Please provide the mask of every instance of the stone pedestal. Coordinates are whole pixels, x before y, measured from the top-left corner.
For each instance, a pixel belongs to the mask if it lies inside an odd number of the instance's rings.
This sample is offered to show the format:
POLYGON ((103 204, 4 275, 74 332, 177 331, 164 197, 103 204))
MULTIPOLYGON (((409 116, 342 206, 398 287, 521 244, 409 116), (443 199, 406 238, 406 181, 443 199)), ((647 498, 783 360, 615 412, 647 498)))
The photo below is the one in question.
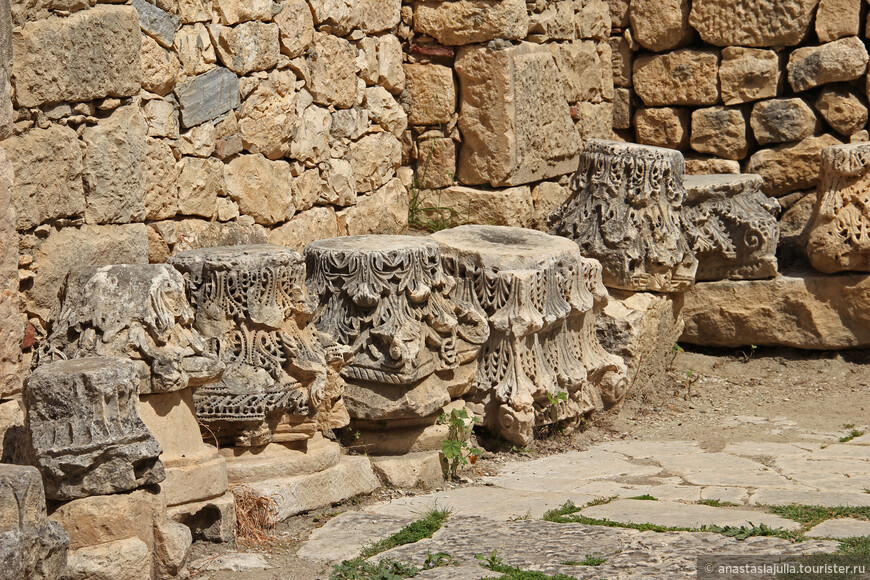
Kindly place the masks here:
POLYGON ((687 194, 683 185, 684 161, 680 152, 662 148, 594 139, 589 139, 580 155, 580 167, 571 181, 571 197, 551 216, 552 233, 574 240, 579 246, 584 257, 597 259, 602 263, 604 285, 634 291, 683 292, 691 288, 698 264, 683 230, 681 212, 687 194))
POLYGON ((477 371, 466 399, 479 407, 485 426, 517 444, 526 445, 533 439, 535 427, 575 423, 587 413, 619 401, 628 385, 622 359, 604 352, 595 335, 595 302, 605 300, 599 262, 582 258, 576 242, 531 230, 492 226, 463 226, 435 233, 432 237, 441 247, 445 270, 458 281, 451 295, 456 303, 469 305, 488 319, 490 330, 489 340, 480 351, 477 371))
POLYGON ((198 389, 194 395, 197 418, 206 423, 218 443, 242 446, 260 446, 272 442, 289 442, 307 440, 316 430, 339 427, 348 423, 341 397, 344 385, 338 373, 345 362, 346 350, 308 323, 311 308, 305 284, 305 266, 301 256, 290 248, 272 245, 207 248, 183 252, 171 258, 170 263, 184 274, 190 299, 196 310, 195 327, 208 341, 210 351, 220 357, 227 367, 221 381, 198 389))
POLYGON ((65 571, 70 538, 62 526, 47 519, 45 497, 39 472, 34 467, 0 464, 0 574, 4 578, 14 579, 53 580, 60 578, 65 571))
POLYGON ((822 272, 831 273, 846 271, 870 272, 870 143, 856 143, 825 148, 822 152, 820 177, 816 201, 808 228, 807 254, 813 267, 822 272))
POLYGON ((341 372, 347 383, 344 399, 351 417, 358 422, 378 422, 385 426, 398 420, 432 424, 445 405, 468 390, 474 371, 477 353, 489 333, 486 321, 470 305, 448 299, 456 281, 443 273, 438 244, 427 238, 373 235, 329 239, 312 243, 306 249, 309 288, 320 299, 314 321, 316 326, 352 349, 353 361, 341 372))
POLYGON ((761 192, 762 177, 754 174, 736 175, 694 175, 685 177, 684 184, 688 195, 683 208, 683 222, 690 243, 698 259, 697 282, 726 279, 762 279, 776 277, 777 269, 776 249, 779 238, 777 217, 781 209, 778 201, 761 192))
POLYGON ((42 474, 46 497, 52 500, 64 500, 129 491, 147 485, 161 482, 165 477, 164 467, 159 458, 162 449, 140 418, 137 391, 138 378, 134 364, 125 358, 93 357, 55 362, 39 366, 25 382, 24 401, 27 410, 25 427, 29 434, 30 443, 29 456, 42 474))

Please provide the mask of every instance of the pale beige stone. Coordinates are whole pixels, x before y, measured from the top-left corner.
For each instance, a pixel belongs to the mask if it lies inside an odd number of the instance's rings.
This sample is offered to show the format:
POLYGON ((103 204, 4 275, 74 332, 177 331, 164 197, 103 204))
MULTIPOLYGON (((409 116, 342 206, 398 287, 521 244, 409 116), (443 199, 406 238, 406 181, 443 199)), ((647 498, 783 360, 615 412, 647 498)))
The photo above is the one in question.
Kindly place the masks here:
POLYGON ((529 33, 548 40, 573 40, 576 36, 575 3, 570 0, 559 0, 551 3, 542 11, 530 14, 529 33))
POLYGON ((580 101, 599 103, 605 100, 610 101, 613 97, 613 80, 612 67, 607 64, 611 61, 611 50, 609 44, 592 41, 577 41, 570 43, 555 43, 547 45, 555 59, 558 68, 563 77, 563 88, 565 97, 570 104, 580 101))
POLYGON ((272 19, 272 4, 271 0, 215 0, 214 5, 223 25, 232 25, 252 20, 260 20, 267 21, 272 19))
POLYGON ((703 154, 708 154, 722 158, 738 160, 745 158, 749 151, 749 145, 746 121, 740 109, 721 107, 711 107, 713 108, 697 109, 692 113, 690 146, 696 151, 703 154))
POLYGON ((690 110, 685 108, 669 107, 661 108, 639 108, 635 114, 634 120, 637 142, 642 144, 682 150, 688 146, 690 135, 690 110))
POLYGON ((392 35, 385 35, 378 38, 377 46, 378 68, 378 83, 394 94, 400 93, 404 89, 406 80, 403 65, 403 53, 401 43, 397 37, 392 35))
POLYGON ((356 60, 359 76, 365 81, 367 85, 373 85, 377 83, 379 76, 378 70, 377 49, 377 39, 373 37, 365 37, 356 44, 357 48, 357 56, 356 60))
POLYGON ((779 89, 781 76, 779 57, 775 51, 736 47, 727 47, 722 50, 722 58, 719 70, 720 87, 722 99, 725 105, 730 105, 775 97, 779 89))
POLYGON ((688 156, 685 158, 686 168, 686 175, 732 174, 740 174, 741 170, 739 162, 732 160, 688 156))
POLYGON ((308 441, 303 451, 281 443, 272 443, 258 449, 242 448, 225 448, 220 451, 226 461, 229 480, 231 484, 242 484, 278 478, 288 475, 297 475, 317 473, 338 465, 341 455, 341 446, 317 433, 308 441))
POLYGON ((649 501, 626 499, 619 499, 612 502, 583 509, 580 513, 588 517, 626 523, 647 523, 664 526, 690 528, 699 528, 703 526, 733 526, 738 528, 742 526, 763 525, 773 528, 789 530, 799 529, 800 524, 792 520, 780 516, 741 509, 720 509, 712 506, 660 501, 649 501))
POLYGON ((636 93, 647 106, 686 105, 713 105, 719 100, 718 65, 719 57, 718 53, 708 50, 680 49, 666 54, 637 56, 633 64, 633 82, 636 93))
POLYGON ((688 0, 632 0, 630 7, 630 18, 634 39, 646 49, 655 52, 667 51, 686 44, 692 39, 692 30, 688 23, 690 8, 688 0))
POLYGON ((173 14, 178 15, 183 24, 188 24, 196 22, 210 21, 212 17, 211 12, 212 3, 207 0, 156 0, 156 5, 160 8, 173 14))
POLYGON ((311 94, 315 102, 325 105, 333 105, 340 108, 349 108, 355 104, 357 88, 355 72, 355 51, 352 45, 344 39, 325 34, 316 34, 312 51, 308 55, 306 59, 310 68, 310 76, 307 80, 306 88, 311 94))
MULTIPOLYGON (((350 162, 344 159, 331 159, 319 165, 321 172, 317 179, 317 201, 339 206, 348 206, 356 203, 356 183, 353 168, 350 162)), ((314 185, 312 177, 312 186, 314 185)))
POLYGON ((247 215, 240 220, 226 223, 212 222, 201 219, 186 219, 175 221, 154 222, 148 226, 156 230, 170 251, 170 256, 185 250, 216 246, 262 244, 267 242, 268 231, 264 227, 256 223, 247 215))
POLYGON ((789 83, 796 92, 804 91, 824 84, 854 80, 865 74, 868 62, 868 52, 862 41, 856 37, 850 37, 818 46, 805 47, 797 49, 791 53, 787 67, 789 83))
POLYGON ((137 490, 129 493, 94 496, 78 499, 65 503, 52 512, 48 517, 62 525, 70 537, 70 549, 75 550, 89 546, 131 538, 138 538, 150 548, 154 543, 153 527, 162 512, 162 504, 166 500, 159 495, 145 490, 137 490))
POLYGON ((610 34, 610 21, 609 6, 605 0, 580 0, 575 2, 575 20, 577 37, 583 39, 606 40, 610 34))
POLYGON ((167 518, 171 520, 185 525, 191 530, 193 539, 224 543, 235 541, 235 526, 236 520, 233 494, 229 492, 221 496, 200 502, 196 502, 173 506, 167 508, 167 518))
POLYGON ((240 214, 238 204, 232 200, 224 197, 217 198, 216 215, 218 221, 224 222, 236 219, 240 214))
POLYGON ((456 88, 452 69, 448 67, 434 64, 404 64, 404 71, 406 82, 406 91, 404 97, 409 107, 409 123, 413 125, 428 125, 445 124, 449 122, 456 109, 456 88))
POLYGON ((278 25, 280 34, 281 52, 292 58, 301 57, 313 43, 315 33, 313 16, 308 3, 304 0, 289 0, 284 2, 282 10, 275 16, 274 21, 278 25))
MULTIPOLYGON (((297 212, 302 212, 312 207, 320 199, 323 186, 319 170, 315 168, 304 171, 294 178, 293 186, 297 212)), ((355 181, 353 189, 355 197, 355 181)), ((350 169, 350 174, 352 177, 352 169, 350 169)))
POLYGON ((29 23, 13 30, 13 68, 15 99, 19 106, 33 107, 49 102, 72 101, 85 101, 108 96, 115 97, 137 95, 141 84, 140 37, 138 13, 130 6, 97 5, 93 9, 76 12, 67 18, 42 20, 29 23))
POLYGON ((153 93, 164 96, 173 90, 176 82, 181 64, 175 54, 162 48, 157 42, 147 35, 142 35, 140 56, 142 71, 142 88, 153 93))
POLYGON ((25 310, 47 321, 50 311, 58 307, 58 295, 69 271, 74 268, 95 265, 122 264, 148 264, 147 227, 143 224, 97 226, 87 225, 77 228, 54 229, 34 254, 35 272, 34 285, 23 293, 25 310))
POLYGON ((420 187, 428 189, 435 189, 449 186, 454 183, 456 170, 456 146, 452 139, 446 138, 422 139, 418 144, 417 174, 420 187))
POLYGON ((107 119, 102 119, 97 125, 86 127, 82 133, 83 149, 83 178, 86 202, 85 219, 90 224, 115 223, 127 223, 145 220, 145 183, 143 163, 146 152, 146 142, 147 126, 138 107, 132 105, 118 108, 107 119))
POLYGON ((351 144, 347 159, 351 164, 356 182, 356 193, 364 193, 372 191, 386 184, 395 174, 401 163, 401 143, 390 133, 376 133, 367 135, 358 141, 351 144))
POLYGON ((404 110, 393 97, 388 90, 381 86, 370 87, 365 90, 364 105, 369 111, 370 119, 386 130, 401 138, 408 125, 408 117, 404 110))
POLYGON ((180 130, 179 117, 176 100, 171 96, 165 99, 161 98, 151 98, 142 100, 142 113, 148 128, 148 136, 153 137, 165 137, 171 139, 178 139, 180 130))
POLYGON ((217 61, 216 53, 207 29, 203 24, 199 23, 187 26, 183 26, 176 32, 174 44, 174 48, 183 69, 187 75, 194 75, 202 73, 214 68, 217 61))
POLYGON ((549 232, 548 218, 551 213, 560 207, 569 195, 569 190, 556 182, 543 182, 532 188, 532 200, 534 209, 532 218, 529 221, 528 227, 542 231, 549 232))
POLYGON ((315 207, 297 214, 290 221, 269 233, 269 243, 287 246, 301 252, 305 246, 314 241, 327 238, 336 237, 340 235, 335 211, 330 207, 315 207))
POLYGON ((182 134, 176 143, 178 151, 183 155, 190 156, 194 156, 206 158, 211 156, 215 149, 216 133, 214 123, 207 122, 196 126, 188 130, 182 134))
POLYGON ((815 28, 819 42, 828 42, 849 36, 858 36, 860 32, 860 20, 862 5, 862 0, 820 0, 816 13, 815 28))
POLYGON ((575 125, 578 134, 582 140, 593 139, 610 139, 613 133, 612 129, 613 109, 612 103, 608 102, 595 103, 585 102, 579 102, 575 107, 577 121, 575 125))
POLYGON ((159 139, 148 138, 146 142, 147 151, 144 160, 143 168, 146 192, 145 200, 146 220, 159 220, 174 217, 178 210, 178 182, 179 171, 171 147, 165 142, 159 139))
POLYGON ((522 40, 528 32, 529 20, 526 8, 526 3, 522 0, 458 0, 447 2, 436 0, 428 0, 415 2, 414 22, 415 32, 430 35, 443 45, 461 45, 485 42, 494 39, 522 40))
POLYGON ((611 17, 611 24, 613 28, 623 28, 628 26, 630 22, 630 0, 608 0, 609 9, 611 17))
POLYGON ((277 159, 289 155, 294 128, 297 122, 296 97, 294 87, 296 79, 294 75, 286 71, 273 71, 268 78, 260 81, 252 93, 247 96, 238 112, 238 125, 243 147, 251 153, 260 153, 271 159, 277 159))
POLYGON ((565 100, 561 76, 552 55, 546 47, 524 43, 517 46, 497 47, 489 45, 464 47, 459 50, 455 64, 462 89, 459 124, 463 139, 458 165, 458 179, 467 185, 489 183, 494 186, 517 185, 569 173, 576 169, 580 141, 572 122, 569 107, 565 100))
MULTIPOLYGON (((332 118, 328 110, 322 107, 312 104, 302 112, 301 119, 294 127, 293 138, 290 144, 290 156, 301 161, 312 163, 317 163, 325 160, 329 155, 329 140, 332 118)), ((397 116, 399 114, 394 107, 392 113, 397 116)), ((386 118, 388 114, 386 110, 381 110, 386 118)), ((389 93, 383 91, 389 98, 389 93)), ((392 120, 396 119, 395 115, 392 120)))
POLYGON ((444 216, 452 225, 474 224, 525 227, 529 225, 534 213, 534 206, 530 187, 522 186, 504 189, 478 189, 460 186, 453 186, 444 189, 424 192, 422 201, 426 206, 448 208, 452 210, 449 214, 444 216))
POLYGON ((276 24, 256 21, 249 21, 232 27, 224 27, 214 24, 210 29, 212 39, 216 46, 219 59, 228 68, 241 76, 251 72, 271 69, 277 65, 280 50, 279 29, 276 24))
POLYGON ((809 137, 799 142, 761 150, 751 156, 745 172, 760 174, 764 180, 762 190, 769 195, 781 196, 794 191, 809 189, 817 185, 819 172, 821 150, 826 147, 841 144, 839 140, 828 134, 815 137, 809 137))
POLYGON ((799 44, 806 36, 819 0, 695 0, 692 4, 689 24, 697 30, 704 41, 717 46, 737 46, 760 47, 793 46, 799 44))
MULTIPOLYGON (((12 203, 14 176, 13 166, 9 161, 4 150, 0 148, 0 209, 0 247, 0 326, 7 330, 0 336, 0 400, 21 390, 21 380, 19 364, 23 326, 19 312, 18 257, 18 236, 15 226, 15 217, 12 203)), ((0 425, 7 422, 8 414, 1 413, 0 425)), ((0 441, 4 435, 0 433, 0 441)))
POLYGON ((798 98, 790 99, 776 99, 760 102, 754 105, 750 119, 750 123, 755 137, 760 145, 793 141, 799 141, 812 135, 818 123, 815 113, 811 107, 803 100, 798 98))
POLYGON ((623 35, 611 37, 609 41, 611 49, 611 55, 613 82, 616 87, 631 87, 632 83, 632 65, 634 52, 631 47, 631 43, 626 38, 624 33, 623 35))
POLYGON ((179 163, 178 192, 178 214, 198 216, 209 218, 214 217, 217 197, 225 192, 223 164, 218 160, 193 157, 184 157, 179 163))
POLYGON ((858 96, 844 87, 827 87, 821 91, 815 102, 815 108, 830 126, 841 135, 848 137, 865 128, 868 118, 868 109, 858 96))
POLYGON ((289 163, 282 161, 271 161, 260 155, 239 155, 226 165, 225 174, 228 195, 238 204, 241 212, 252 217, 258 224, 271 225, 289 220, 295 211, 292 188, 292 182, 289 163))
POLYGON ((707 282, 696 284, 693 290, 687 294, 683 313, 687 326, 679 342, 719 347, 762 346, 785 346, 807 349, 822 349, 867 348, 870 344, 870 277, 866 274, 843 274, 836 277, 808 272, 803 274, 780 276, 772 280, 707 282), (716 304, 717 308, 710 308, 710 304, 716 304), (805 313, 795 317, 795 312, 805 313))
POLYGON ((152 580, 152 560, 151 553, 147 545, 138 538, 129 538, 86 547, 70 551, 67 560, 67 568, 64 578, 71 580, 152 580))
POLYGON ((44 222, 61 217, 85 216, 85 200, 82 179, 82 154, 75 132, 71 129, 54 125, 47 129, 34 128, 23 134, 6 139, 3 144, 15 172, 16 178, 12 193, 11 204, 15 211, 15 223, 18 230, 28 230, 44 222))
POLYGON ((337 213, 340 233, 344 235, 362 235, 374 233, 387 234, 399 234, 405 232, 408 226, 408 212, 409 200, 407 191, 399 179, 394 178, 368 196, 360 198, 356 205, 337 213))
POLYGON ((315 21, 323 31, 343 36, 357 28, 368 34, 379 32, 393 28, 400 22, 400 16, 401 0, 311 0, 310 4, 313 12, 315 21))
POLYGON ((170 521, 155 527, 155 536, 154 562, 155 574, 156 578, 170 579, 179 577, 180 572, 188 573, 185 569, 192 543, 192 531, 185 525, 170 521))
POLYGON ((379 456, 372 457, 372 466, 375 473, 383 484, 389 486, 397 488, 432 488, 442 484, 445 480, 439 451, 423 452, 410 453, 399 456, 379 456))
POLYGON ((628 129, 632 127, 632 120, 634 108, 632 101, 633 94, 630 89, 619 87, 614 90, 613 106, 612 125, 613 129, 628 129))

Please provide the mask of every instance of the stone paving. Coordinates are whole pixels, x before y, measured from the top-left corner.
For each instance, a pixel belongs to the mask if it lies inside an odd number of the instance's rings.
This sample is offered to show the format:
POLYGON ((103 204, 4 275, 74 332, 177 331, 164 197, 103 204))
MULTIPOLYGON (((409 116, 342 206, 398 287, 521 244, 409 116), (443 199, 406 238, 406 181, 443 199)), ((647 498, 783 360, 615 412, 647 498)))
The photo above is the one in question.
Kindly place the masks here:
POLYGON ((870 506, 870 434, 844 443, 825 444, 807 436, 797 443, 740 442, 712 451, 692 441, 612 441, 594 445, 588 450, 506 463, 497 475, 481 478, 484 484, 401 498, 341 514, 313 532, 297 556, 330 564, 357 556, 362 547, 398 531, 433 506, 448 507, 453 511, 445 526, 430 538, 377 555, 420 565, 430 553, 444 552, 453 556, 453 566, 424 571, 417 578, 481 578, 494 573, 480 567, 477 555, 487 556, 496 550, 505 563, 524 569, 566 574, 579 578, 695 578, 695 557, 712 554, 748 555, 767 554, 775 555, 835 552, 839 545, 834 538, 870 535, 870 522, 849 518, 825 521, 807 532, 808 541, 796 543, 774 537, 752 537, 742 540, 707 532, 655 532, 624 528, 541 521, 544 513, 570 500, 579 506, 608 497, 612 501, 582 508, 580 515, 617 522, 678 527, 765 525, 786 530, 800 530, 798 522, 769 513, 765 506, 792 504, 835 506, 870 506), (607 560, 599 567, 567 565, 593 554, 607 560), (719 506, 701 504, 701 500, 719 500, 719 506), (657 501, 635 498, 652 495, 657 501))

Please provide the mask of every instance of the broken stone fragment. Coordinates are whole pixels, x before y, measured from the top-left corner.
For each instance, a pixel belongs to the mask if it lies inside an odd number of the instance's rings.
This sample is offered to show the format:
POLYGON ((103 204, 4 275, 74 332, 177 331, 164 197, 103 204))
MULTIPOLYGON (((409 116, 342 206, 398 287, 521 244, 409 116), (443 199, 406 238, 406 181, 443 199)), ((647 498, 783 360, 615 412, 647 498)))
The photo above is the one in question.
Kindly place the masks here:
POLYGON ((38 366, 25 382, 24 400, 27 411, 25 426, 29 434, 29 455, 42 474, 47 499, 64 500, 129 491, 163 481, 165 473, 159 458, 162 449, 143 423, 138 412, 138 378, 135 364, 126 358, 92 357, 53 362, 38 366))
POLYGON ((209 71, 177 85, 174 91, 179 103, 181 124, 185 129, 216 118, 232 109, 238 108, 240 104, 240 98, 238 77, 227 68, 217 67, 209 71))
POLYGON ((805 47, 797 49, 791 53, 787 67, 789 83, 796 92, 801 92, 824 84, 854 80, 866 73, 868 61, 868 52, 862 41, 856 37, 850 37, 818 46, 805 47))

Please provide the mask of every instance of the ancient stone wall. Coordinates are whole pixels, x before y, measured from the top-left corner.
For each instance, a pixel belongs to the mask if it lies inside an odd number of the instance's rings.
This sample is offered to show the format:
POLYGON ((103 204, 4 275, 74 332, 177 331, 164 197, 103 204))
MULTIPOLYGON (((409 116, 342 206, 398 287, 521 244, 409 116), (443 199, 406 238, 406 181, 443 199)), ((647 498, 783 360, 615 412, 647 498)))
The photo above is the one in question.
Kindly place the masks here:
MULTIPOLYGON (((612 20, 610 43, 613 55, 614 91, 614 130, 625 140, 681 150, 686 155, 687 173, 756 173, 763 177, 762 191, 779 199, 785 211, 794 206, 818 184, 820 155, 823 147, 867 139, 867 88, 866 11, 863 0, 609 0, 612 20)), ((796 207, 805 223, 810 205, 796 207)))

